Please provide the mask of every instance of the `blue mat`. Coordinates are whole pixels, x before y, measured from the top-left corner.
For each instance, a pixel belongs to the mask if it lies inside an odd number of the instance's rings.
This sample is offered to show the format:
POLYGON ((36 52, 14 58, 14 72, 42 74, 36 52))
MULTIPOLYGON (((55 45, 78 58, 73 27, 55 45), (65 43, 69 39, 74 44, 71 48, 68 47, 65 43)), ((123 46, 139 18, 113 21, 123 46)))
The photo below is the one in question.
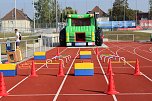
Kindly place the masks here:
POLYGON ((46 60, 46 56, 34 56, 34 60, 46 60))
POLYGON ((91 57, 91 55, 80 55, 80 59, 90 59, 91 57))
POLYGON ((16 76, 17 75, 17 71, 15 70, 0 70, 0 72, 3 72, 3 75, 6 76, 16 76))
POLYGON ((94 74, 94 70, 92 69, 82 70, 84 69, 80 70, 78 69, 76 70, 75 68, 74 73, 74 75, 77 76, 93 76, 94 74))

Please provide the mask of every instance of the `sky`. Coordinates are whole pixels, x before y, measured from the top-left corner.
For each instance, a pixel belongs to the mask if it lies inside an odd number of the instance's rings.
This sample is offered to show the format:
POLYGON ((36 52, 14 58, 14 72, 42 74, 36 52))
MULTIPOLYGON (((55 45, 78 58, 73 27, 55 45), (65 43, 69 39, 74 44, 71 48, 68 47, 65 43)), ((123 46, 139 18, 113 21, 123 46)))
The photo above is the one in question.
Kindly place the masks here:
MULTIPOLYGON (((76 10, 78 11, 78 13, 82 14, 87 12, 88 11, 92 10, 96 5, 100 7, 101 9, 107 13, 108 11, 108 9, 112 8, 112 5, 115 0, 58 0, 59 3, 61 8, 63 9, 64 8, 67 6, 71 6, 72 7, 76 10)), ((31 18, 33 18, 33 11, 32 0, 16 0, 16 3, 18 9, 24 9, 24 12, 31 18)), ((150 0, 128 0, 129 6, 129 7, 133 9, 137 9, 142 11, 144 12, 148 12, 149 7, 149 3, 148 1, 150 0), (136 5, 137 2, 137 7, 136 5)), ((0 0, 0 18, 4 17, 5 13, 6 14, 15 7, 15 3, 14 2, 15 0, 0 0)))

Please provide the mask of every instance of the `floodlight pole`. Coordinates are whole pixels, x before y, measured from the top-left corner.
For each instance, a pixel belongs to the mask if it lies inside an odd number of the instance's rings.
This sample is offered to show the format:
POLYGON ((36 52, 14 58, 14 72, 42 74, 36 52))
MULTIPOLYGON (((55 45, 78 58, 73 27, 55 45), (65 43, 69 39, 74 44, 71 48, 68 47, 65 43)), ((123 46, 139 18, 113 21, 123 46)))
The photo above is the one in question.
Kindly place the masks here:
POLYGON ((111 21, 112 19, 111 24, 111 29, 113 32, 113 27, 112 29, 113 23, 112 25, 113 19, 113 9, 112 0, 111 1, 111 7, 112 5, 111 12, 111 21))
POLYGON ((16 0, 15 1, 15 30, 16 28, 16 0))
MULTIPOLYGON (((126 0, 124 2, 124 22, 125 20, 125 10, 126 4, 126 0)), ((125 21, 124 23, 124 28, 125 26, 125 21)))
POLYGON ((33 18, 34 22, 33 31, 35 34, 35 10, 34 6, 35 0, 33 0, 33 18))
POLYGON ((55 0, 56 7, 56 33, 58 30, 58 19, 57 15, 58 11, 57 10, 58 10, 57 5, 57 0, 55 0))
POLYGON ((137 0, 136 1, 136 27, 137 25, 137 0))

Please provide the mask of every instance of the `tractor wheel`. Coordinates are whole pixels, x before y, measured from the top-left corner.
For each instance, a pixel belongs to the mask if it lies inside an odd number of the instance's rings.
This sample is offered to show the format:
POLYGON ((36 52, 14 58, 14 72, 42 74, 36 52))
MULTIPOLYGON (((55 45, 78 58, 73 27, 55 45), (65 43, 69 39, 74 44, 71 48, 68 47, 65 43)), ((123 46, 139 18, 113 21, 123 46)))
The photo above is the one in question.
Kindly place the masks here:
POLYGON ((95 43, 97 46, 101 46, 102 45, 101 42, 101 34, 99 33, 101 33, 98 29, 96 32, 96 37, 95 35, 96 39, 95 43))

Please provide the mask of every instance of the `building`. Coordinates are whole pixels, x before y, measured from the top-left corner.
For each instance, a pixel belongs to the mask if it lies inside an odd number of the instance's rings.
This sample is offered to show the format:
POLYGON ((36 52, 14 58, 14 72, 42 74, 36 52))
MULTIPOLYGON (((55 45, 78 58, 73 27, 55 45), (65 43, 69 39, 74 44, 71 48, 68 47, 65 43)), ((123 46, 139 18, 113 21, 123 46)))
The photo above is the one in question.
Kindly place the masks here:
POLYGON ((140 13, 137 13, 137 20, 149 20, 149 16, 150 17, 149 13, 146 12, 142 13, 144 12, 140 13))
MULTIPOLYGON (((102 22, 106 22, 109 21, 109 17, 107 13, 106 13, 102 10, 98 7, 100 6, 95 6, 92 10, 87 12, 89 14, 94 14, 94 11, 97 15, 97 21, 98 23, 102 22)), ((109 31, 109 29, 104 29, 104 31, 109 31)))
POLYGON ((18 29, 19 31, 25 33, 23 32, 27 33, 31 32, 31 19, 27 16, 28 15, 24 13, 23 10, 20 10, 16 9, 16 21, 15 18, 15 8, 12 10, 4 16, 1 20, 2 20, 1 29, 3 32, 14 32, 14 29, 18 29))

